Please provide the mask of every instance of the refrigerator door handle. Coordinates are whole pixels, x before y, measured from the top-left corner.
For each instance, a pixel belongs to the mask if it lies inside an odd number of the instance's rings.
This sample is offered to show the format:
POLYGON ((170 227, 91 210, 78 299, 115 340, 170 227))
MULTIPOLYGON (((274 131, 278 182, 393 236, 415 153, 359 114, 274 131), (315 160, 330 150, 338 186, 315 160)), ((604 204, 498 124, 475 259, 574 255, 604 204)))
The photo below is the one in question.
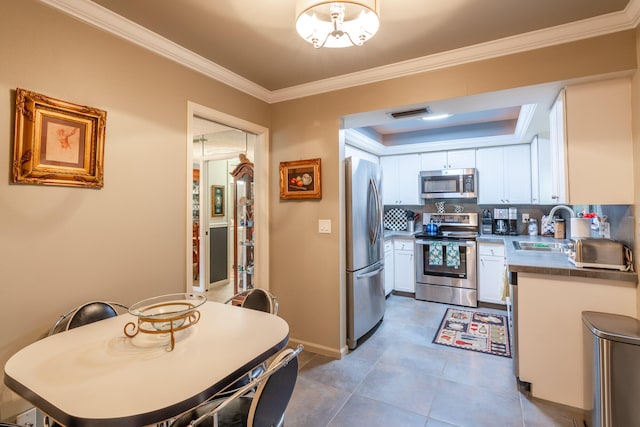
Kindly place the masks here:
POLYGON ((381 221, 380 202, 378 190, 375 180, 371 177, 369 180, 369 187, 374 200, 373 201, 375 207, 374 212, 375 220, 373 230, 370 224, 370 231, 369 229, 370 241, 373 245, 379 238, 379 236, 381 221))
POLYGON ((363 279, 375 276, 381 272, 384 268, 384 267, 382 264, 380 267, 373 271, 356 276, 356 279, 363 279))

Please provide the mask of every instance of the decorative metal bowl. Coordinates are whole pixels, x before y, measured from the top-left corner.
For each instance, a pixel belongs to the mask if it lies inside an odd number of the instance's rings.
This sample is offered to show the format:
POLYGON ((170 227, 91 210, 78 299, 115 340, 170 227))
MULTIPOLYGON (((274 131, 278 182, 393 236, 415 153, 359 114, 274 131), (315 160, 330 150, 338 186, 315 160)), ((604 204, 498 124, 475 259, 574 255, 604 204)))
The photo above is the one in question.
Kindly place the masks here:
POLYGON ((175 340, 174 333, 187 328, 197 323, 201 317, 198 308, 207 301, 206 296, 190 293, 178 293, 159 296, 143 300, 132 305, 129 309, 129 313, 137 317, 137 322, 128 322, 124 327, 124 333, 127 337, 134 338, 139 332, 150 334, 170 334, 170 345, 167 350, 172 351, 175 346, 175 340))

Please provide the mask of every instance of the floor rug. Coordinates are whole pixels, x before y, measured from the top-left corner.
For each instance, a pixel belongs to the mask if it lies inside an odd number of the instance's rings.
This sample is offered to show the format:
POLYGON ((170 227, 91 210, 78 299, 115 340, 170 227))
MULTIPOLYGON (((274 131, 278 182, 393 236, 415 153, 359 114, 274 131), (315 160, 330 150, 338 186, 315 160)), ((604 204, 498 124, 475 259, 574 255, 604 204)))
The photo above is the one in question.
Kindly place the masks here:
POLYGON ((444 316, 433 342, 437 344, 495 355, 506 357, 511 357, 511 351, 509 340, 508 319, 504 315, 451 308, 448 308, 444 316))

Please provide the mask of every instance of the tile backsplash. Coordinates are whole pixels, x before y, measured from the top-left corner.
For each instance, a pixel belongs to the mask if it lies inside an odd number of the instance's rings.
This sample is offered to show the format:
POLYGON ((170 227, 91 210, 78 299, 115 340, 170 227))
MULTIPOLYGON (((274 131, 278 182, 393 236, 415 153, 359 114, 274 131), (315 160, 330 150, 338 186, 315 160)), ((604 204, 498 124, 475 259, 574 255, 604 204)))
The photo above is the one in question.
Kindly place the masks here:
MULTIPOLYGON (((586 212, 595 212, 602 218, 606 216, 607 220, 610 224, 611 239, 619 241, 632 248, 634 244, 634 218, 633 205, 568 205, 577 213, 584 208, 586 212)), ((481 216, 483 210, 488 209, 493 213, 493 208, 501 208, 516 207, 518 211, 518 232, 523 235, 528 233, 528 224, 522 222, 522 214, 528 214, 530 218, 537 218, 539 225, 543 215, 548 215, 550 211, 555 205, 516 205, 512 206, 502 205, 480 205, 464 200, 446 200, 445 205, 445 213, 453 213, 456 206, 461 206, 465 212, 476 212, 481 216)), ((413 211, 419 215, 416 225, 419 229, 422 225, 422 213, 436 213, 435 201, 431 201, 421 205, 393 206, 385 206, 385 211, 394 208, 401 208, 413 211)), ((570 236, 569 221, 569 214, 563 210, 558 210, 557 214, 567 220, 567 236, 570 236)), ((598 237, 597 231, 593 230, 593 236, 598 237)))

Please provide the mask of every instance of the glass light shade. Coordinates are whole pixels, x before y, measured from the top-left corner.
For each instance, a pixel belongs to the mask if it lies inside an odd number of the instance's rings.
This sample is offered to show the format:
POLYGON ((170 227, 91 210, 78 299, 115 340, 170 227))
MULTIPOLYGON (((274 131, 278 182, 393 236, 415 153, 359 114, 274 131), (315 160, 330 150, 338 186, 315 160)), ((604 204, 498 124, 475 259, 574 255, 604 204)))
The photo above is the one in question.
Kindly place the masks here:
POLYGON ((379 28, 379 7, 378 0, 345 1, 341 2, 298 0, 296 11, 296 30, 301 37, 318 48, 323 47, 338 48, 361 45, 373 36, 379 28))

